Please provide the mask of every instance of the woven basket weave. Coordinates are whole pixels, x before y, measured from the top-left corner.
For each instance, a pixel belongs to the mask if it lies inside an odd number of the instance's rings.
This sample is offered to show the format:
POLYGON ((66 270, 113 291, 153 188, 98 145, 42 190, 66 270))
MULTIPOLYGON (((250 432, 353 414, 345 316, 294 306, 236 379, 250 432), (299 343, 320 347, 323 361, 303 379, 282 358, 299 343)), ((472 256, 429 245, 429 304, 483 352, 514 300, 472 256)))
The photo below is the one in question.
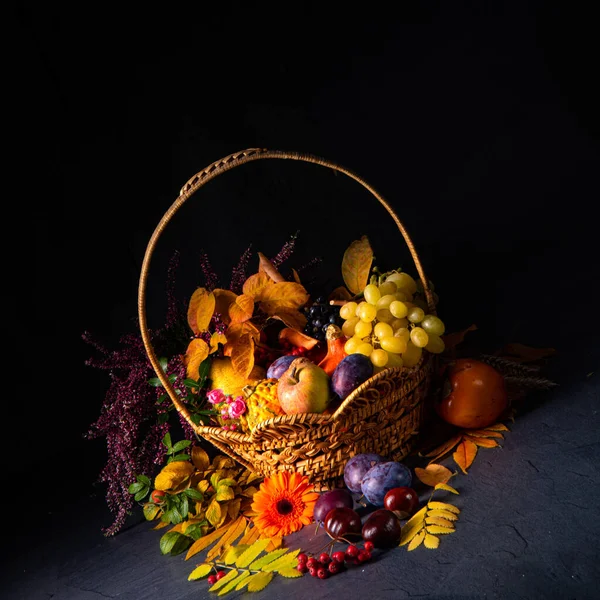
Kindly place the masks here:
POLYGON ((278 471, 296 471, 307 476, 319 492, 341 486, 344 467, 349 458, 359 453, 374 452, 393 460, 402 460, 415 446, 418 433, 432 412, 427 399, 436 358, 425 351, 420 362, 415 367, 387 369, 370 378, 350 394, 332 415, 308 413, 278 416, 262 423, 251 433, 239 433, 216 427, 196 425, 161 368, 150 340, 146 317, 146 290, 148 273, 152 255, 161 233, 179 208, 206 183, 229 170, 249 162, 261 159, 289 159, 325 166, 348 176, 364 186, 386 209, 397 225, 410 251, 425 291, 430 313, 435 313, 433 298, 417 253, 404 226, 386 201, 368 183, 351 171, 328 160, 306 154, 258 149, 249 149, 223 158, 192 177, 182 188, 179 196, 162 218, 149 241, 143 261, 138 292, 138 308, 140 328, 147 355, 176 409, 198 435, 252 471, 268 476, 278 471))

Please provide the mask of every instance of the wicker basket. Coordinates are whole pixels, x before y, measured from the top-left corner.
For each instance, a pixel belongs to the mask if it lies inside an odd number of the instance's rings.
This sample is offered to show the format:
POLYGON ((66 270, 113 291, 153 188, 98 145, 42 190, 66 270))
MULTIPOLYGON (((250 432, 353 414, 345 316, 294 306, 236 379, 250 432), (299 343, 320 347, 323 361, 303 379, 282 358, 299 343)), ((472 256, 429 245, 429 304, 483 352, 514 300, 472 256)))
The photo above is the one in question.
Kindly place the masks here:
POLYGON ((388 204, 371 186, 353 172, 330 161, 307 154, 259 149, 249 149, 223 158, 192 177, 182 188, 179 196, 162 218, 149 241, 143 262, 139 284, 138 306, 140 329, 147 354, 153 367, 177 410, 199 436, 207 440, 220 450, 251 470, 266 476, 278 471, 296 471, 308 476, 319 492, 341 486, 344 466, 348 459, 359 453, 374 452, 393 460, 402 460, 414 448, 418 434, 431 412, 430 404, 427 400, 436 358, 425 351, 419 364, 410 368, 393 368, 378 373, 352 392, 332 415, 306 413, 278 416, 262 423, 251 433, 239 433, 216 427, 196 425, 162 370, 150 341, 146 319, 145 300, 147 279, 151 258, 158 239, 166 226, 177 211, 190 197, 209 181, 231 169, 258 159, 291 159, 325 166, 348 176, 362 185, 383 205, 394 220, 408 246, 424 288, 430 312, 435 312, 433 299, 417 253, 402 223, 388 204))

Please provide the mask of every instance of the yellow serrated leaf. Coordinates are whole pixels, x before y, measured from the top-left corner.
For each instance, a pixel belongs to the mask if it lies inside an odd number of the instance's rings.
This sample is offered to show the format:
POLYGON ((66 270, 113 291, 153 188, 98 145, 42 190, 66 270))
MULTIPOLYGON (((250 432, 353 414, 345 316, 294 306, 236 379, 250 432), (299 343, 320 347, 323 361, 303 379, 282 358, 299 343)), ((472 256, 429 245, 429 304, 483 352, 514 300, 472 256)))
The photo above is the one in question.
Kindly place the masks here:
POLYGON ((364 234, 360 239, 352 242, 343 255, 342 264, 342 274, 344 282, 349 290, 355 295, 363 291, 367 284, 373 258, 373 252, 368 239, 364 234))
POLYGON ((207 576, 209 574, 213 567, 211 564, 203 563, 198 566, 192 571, 188 577, 188 580, 191 581, 197 580, 207 576))
POLYGON ((250 573, 246 572, 243 572, 226 584, 224 587, 219 590, 218 595, 221 596, 227 594, 243 582, 246 578, 250 576, 250 573))
POLYGON ((229 565, 234 563, 248 547, 250 546, 246 545, 239 544, 235 546, 230 546, 226 549, 222 555, 220 560, 225 564, 229 565))
POLYGON ((187 560, 196 554, 200 552, 212 544, 222 536, 226 534, 227 532, 233 525, 227 525, 227 526, 217 529, 211 533, 200 538, 193 543, 188 550, 186 556, 186 560, 187 560))
POLYGON ((221 506, 214 497, 206 510, 205 516, 211 525, 216 526, 222 518, 221 506))
POLYGON ((425 519, 426 525, 436 525, 448 528, 454 528, 454 523, 450 520, 442 517, 436 516, 432 516, 425 519))
POLYGON ((415 523, 423 521, 426 515, 427 508, 428 507, 424 506, 417 512, 405 523, 404 527, 412 527, 415 523))
POLYGON ((300 552, 300 548, 284 555, 272 562, 266 565, 262 570, 270 572, 273 571, 278 571, 280 568, 293 567, 297 566, 298 563, 297 556, 300 552))
POLYGON ((186 461, 176 461, 166 464, 155 478, 154 485, 155 489, 165 491, 177 488, 189 478, 193 471, 193 465, 186 461))
POLYGON ((264 566, 277 559, 289 550, 286 548, 282 548, 272 551, 265 555, 257 559, 248 566, 249 570, 258 570, 263 568, 264 566))
POLYGON ((426 526, 426 530, 428 533, 437 534, 449 534, 455 532, 455 528, 449 528, 436 525, 428 525, 430 526, 426 526))
POLYGON ((425 537, 426 533, 424 530, 421 530, 411 541, 408 546, 407 550, 412 551, 418 547, 423 541, 425 537))
POLYGON ((223 587, 228 583, 237 578, 239 574, 236 569, 232 569, 221 579, 219 580, 209 588, 209 592, 213 592, 217 591, 223 587))
POLYGON ((428 510, 428 517, 438 517, 452 521, 456 521, 459 517, 455 513, 443 510, 434 510, 428 510))
POLYGON ((204 288, 198 288, 193 293, 188 306, 187 317, 189 326, 196 335, 206 330, 212 318, 215 307, 215 295, 204 288))
POLYGON ((263 572, 259 572, 248 579, 247 588, 249 592, 256 592, 260 591, 266 587, 271 581, 273 577, 273 573, 263 572))
POLYGON ((211 549, 207 554, 207 560, 211 560, 220 554, 223 548, 234 543, 242 534, 246 526, 245 518, 239 517, 229 528, 225 534, 211 549))
POLYGON ((451 471, 445 466, 438 464, 429 464, 425 469, 417 467, 414 470, 416 476, 424 484, 432 487, 439 483, 445 483, 451 479, 453 475, 451 471))
POLYGON ((454 494, 459 495, 459 493, 456 489, 449 485, 445 483, 439 483, 435 486, 434 490, 444 490, 450 492, 454 494))
POLYGON ((424 546, 429 549, 435 549, 439 547, 440 542, 439 538, 435 536, 428 533, 426 533, 424 540, 424 546))
POLYGON ((304 576, 303 575, 303 573, 302 573, 295 568, 290 567, 288 568, 283 568, 278 571, 278 574, 284 577, 291 578, 295 578, 304 576))
POLYGON ((253 543, 236 561, 236 566, 240 568, 245 568, 259 556, 266 548, 270 544, 270 539, 268 538, 266 539, 260 539, 253 543))
POLYGON ((244 571, 240 576, 237 581, 239 582, 236 585, 235 590, 238 591, 240 590, 247 585, 248 581, 247 581, 251 574, 249 571, 244 571))
POLYGON ((460 514, 460 509, 455 506, 451 504, 437 501, 429 501, 427 505, 429 509, 434 510, 445 510, 456 514, 460 514))
POLYGON ((402 527, 401 532, 400 546, 404 545, 410 542, 422 528, 424 525, 424 520, 426 515, 427 507, 423 507, 402 527))

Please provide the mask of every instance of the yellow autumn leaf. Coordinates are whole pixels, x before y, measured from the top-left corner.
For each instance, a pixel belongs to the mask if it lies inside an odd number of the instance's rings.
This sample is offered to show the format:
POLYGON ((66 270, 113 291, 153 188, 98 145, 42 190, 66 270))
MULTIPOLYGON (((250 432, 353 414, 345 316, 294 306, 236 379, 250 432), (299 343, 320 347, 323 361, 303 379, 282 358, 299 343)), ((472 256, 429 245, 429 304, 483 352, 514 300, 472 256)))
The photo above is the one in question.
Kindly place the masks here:
POLYGON ((207 576, 211 572, 213 565, 205 563, 198 566, 192 571, 188 577, 188 581, 192 581, 200 579, 207 576))
POLYGON ((450 492, 454 494, 459 495, 459 493, 456 489, 449 485, 445 483, 440 483, 436 484, 434 489, 437 490, 444 490, 450 492))
POLYGON ((266 548, 265 550, 268 552, 278 549, 283 545, 283 538, 281 537, 272 537, 271 539, 270 537, 270 542, 266 548))
POLYGON ((467 470, 473 462, 477 453, 477 445, 473 442, 467 439, 463 439, 461 443, 457 447, 453 455, 453 459, 465 474, 467 474, 467 470))
POLYGON ((191 459, 194 466, 198 471, 203 471, 207 469, 210 464, 210 459, 207 453, 204 449, 196 445, 191 448, 191 459))
POLYGON ((426 527, 427 532, 435 534, 449 534, 454 532, 456 530, 453 528, 449 528, 436 525, 431 525, 426 527))
POLYGON ((425 521, 427 525, 436 525, 450 529, 454 528, 453 522, 445 518, 434 516, 428 516, 425 521))
POLYGON ((248 334, 254 339, 256 344, 260 338, 260 331, 250 320, 243 323, 232 323, 228 328, 226 332, 227 342, 224 347, 224 356, 231 356, 234 347, 242 336, 248 334))
POLYGON ((350 301, 353 296, 345 286, 341 286, 336 288, 329 294, 328 299, 329 301, 333 300, 337 300, 350 301))
POLYGON ((155 530, 159 530, 169 526, 169 523, 161 521, 156 525, 156 526, 151 529, 155 530))
POLYGON ((227 574, 211 586, 209 589, 210 592, 215 592, 222 588, 228 583, 233 580, 237 578, 239 574, 236 569, 231 569, 227 574))
POLYGON ((214 313, 215 305, 215 295, 204 288, 198 288, 193 293, 188 306, 187 317, 189 325, 195 335, 207 330, 210 322, 214 313))
POLYGON ((259 556, 266 548, 270 542, 270 538, 260 539, 253 543, 236 561, 236 566, 240 568, 245 568, 259 556))
POLYGON ((263 291, 270 286, 274 285, 274 281, 264 272, 259 272, 247 278, 243 285, 243 294, 253 298, 256 303, 262 300, 263 291))
POLYGON ((243 534, 247 523, 243 517, 239 517, 229 528, 225 534, 221 538, 210 550, 207 555, 207 559, 210 560, 219 555, 224 547, 231 545, 243 534))
POLYGON ((236 560, 251 546, 242 544, 240 544, 233 546, 229 546, 223 553, 220 561, 227 565, 230 565, 236 562, 236 560))
POLYGON ((152 503, 146 503, 143 507, 143 513, 146 520, 151 521, 155 519, 158 515, 160 511, 160 507, 159 507, 152 503))
POLYGON ((426 533, 424 530, 421 530, 411 541, 408 546, 408 551, 412 551, 418 547, 423 541, 425 537, 426 533))
POLYGON ((178 487, 188 479, 193 471, 193 466, 187 461, 175 461, 166 465, 165 465, 155 479, 154 484, 155 489, 162 491, 172 490, 178 487))
POLYGON ((460 514, 460 509, 453 505, 448 503, 436 501, 428 501, 427 507, 432 510, 443 510, 457 514, 460 514))
POLYGON ((426 505, 408 520, 401 530, 401 538, 399 544, 401 546, 410 542, 414 537, 424 526, 424 521, 427 511, 426 505))
POLYGON ((245 571, 236 579, 237 583, 234 590, 238 591, 242 589, 246 586, 248 582, 247 581, 250 576, 251 576, 251 572, 245 571))
POLYGON ((215 542, 220 538, 226 534, 233 525, 227 525, 208 534, 203 536, 194 542, 187 551, 186 560, 189 560, 191 557, 200 552, 215 542))
POLYGON ((259 570, 263 568, 263 567, 277 559, 287 552, 289 550, 286 548, 279 548, 268 553, 257 559, 249 565, 248 569, 252 571, 253 570, 259 570))
POLYGON ((260 537, 260 533, 259 529, 255 526, 251 527, 248 527, 244 533, 243 537, 240 541, 240 543, 245 544, 251 544, 255 541, 260 537))
POLYGON ((469 430, 465 430, 464 433, 470 436, 481 437, 486 437, 493 438, 504 439, 503 434, 498 431, 485 428, 487 429, 469 430))
POLYGON ((237 299, 229 307, 229 316, 231 320, 231 323, 242 323, 252 318, 254 309, 254 302, 253 297, 243 294, 235 298, 237 299))
POLYGON ((439 483, 445 483, 450 480, 453 475, 449 469, 439 464, 429 464, 425 469, 417 467, 414 470, 415 474, 420 481, 426 485, 434 487, 439 483))
POLYGON ((231 364, 234 371, 237 375, 247 379, 254 366, 254 352, 255 342, 251 335, 247 334, 243 334, 239 339, 233 348, 231 355, 231 364))
POLYGON ((442 518, 451 521, 455 521, 458 519, 458 515, 452 512, 447 511, 443 510, 432 509, 427 512, 428 518, 442 518))
POLYGON ((235 492, 230 488, 232 487, 225 485, 218 487, 215 497, 215 499, 221 502, 232 500, 235 496, 235 492))
POLYGON ((241 498, 238 497, 233 499, 228 505, 227 509, 228 515, 231 520, 235 520, 238 516, 240 511, 241 505, 241 498))
POLYGON ((276 283, 264 289, 260 306, 261 310, 269 315, 273 315, 282 309, 297 309, 304 305, 308 300, 309 296, 305 288, 298 283, 285 281, 276 283))
POLYGON ((296 567, 298 563, 297 555, 300 553, 300 549, 297 549, 282 556, 264 566, 262 570, 270 572, 279 571, 280 568, 296 567))
POLYGON ((273 577, 273 573, 265 572, 260 572, 248 578, 247 588, 249 592, 256 592, 260 591, 266 587, 271 581, 273 577))
POLYGON ((196 338, 191 340, 187 348, 183 361, 186 368, 186 373, 187 377, 196 380, 199 376, 199 370, 200 364, 209 356, 209 348, 205 341, 199 338, 196 338))
POLYGON ((343 255, 342 264, 342 273, 343 279, 349 291, 355 294, 361 293, 368 283, 369 275, 373 259, 373 251, 367 236, 363 235, 360 239, 352 242, 343 255))
POLYGON ((213 290, 215 298, 215 307, 214 312, 220 314, 223 322, 228 325, 230 321, 229 316, 229 306, 234 302, 238 295, 229 290, 217 288, 213 290))
POLYGON ((210 354, 212 354, 218 350, 219 344, 225 345, 227 342, 227 337, 223 333, 215 332, 211 335, 210 344, 210 354))
POLYGON ((278 571, 278 574, 284 577, 289 578, 293 578, 302 577, 303 575, 297 568, 289 567, 285 568, 283 568, 278 571))
POLYGON ((210 524, 214 526, 220 521, 222 516, 221 507, 217 500, 213 498, 213 499, 206 510, 206 514, 205 515, 210 524))
POLYGON ((222 596, 228 593, 235 588, 245 580, 250 574, 246 572, 242 572, 235 578, 230 581, 218 591, 218 596, 222 596))
POLYGON ((429 549, 435 549, 439 547, 440 542, 439 538, 429 533, 426 533, 424 540, 424 546, 429 549))
POLYGON ((432 462, 445 454, 454 448, 462 439, 462 435, 460 434, 453 437, 431 451, 421 456, 428 457, 433 457, 432 462))

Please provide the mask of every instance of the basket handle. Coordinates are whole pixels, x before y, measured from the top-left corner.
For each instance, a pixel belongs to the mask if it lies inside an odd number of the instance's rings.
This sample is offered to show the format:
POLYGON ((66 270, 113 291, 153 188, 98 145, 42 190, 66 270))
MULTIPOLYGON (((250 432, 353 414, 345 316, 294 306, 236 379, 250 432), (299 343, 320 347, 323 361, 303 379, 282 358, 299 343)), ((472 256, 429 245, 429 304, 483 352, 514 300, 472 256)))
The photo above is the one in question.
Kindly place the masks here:
POLYGON ((146 294, 148 273, 152 256, 158 240, 167 225, 178 210, 195 192, 211 180, 231 169, 252 161, 262 159, 286 159, 302 161, 327 167, 344 174, 358 182, 372 194, 388 212, 396 224, 410 252, 423 286, 430 312, 436 310, 431 291, 417 252, 406 229, 387 201, 370 185, 366 181, 350 170, 331 161, 313 155, 296 152, 251 148, 228 156, 212 164, 192 177, 181 189, 179 196, 166 212, 155 229, 148 243, 142 264, 138 290, 138 306, 139 326, 146 351, 153 368, 172 401, 176 409, 194 430, 198 432, 198 427, 194 424, 186 407, 180 400, 174 388, 161 368, 150 339, 146 316, 146 294))

